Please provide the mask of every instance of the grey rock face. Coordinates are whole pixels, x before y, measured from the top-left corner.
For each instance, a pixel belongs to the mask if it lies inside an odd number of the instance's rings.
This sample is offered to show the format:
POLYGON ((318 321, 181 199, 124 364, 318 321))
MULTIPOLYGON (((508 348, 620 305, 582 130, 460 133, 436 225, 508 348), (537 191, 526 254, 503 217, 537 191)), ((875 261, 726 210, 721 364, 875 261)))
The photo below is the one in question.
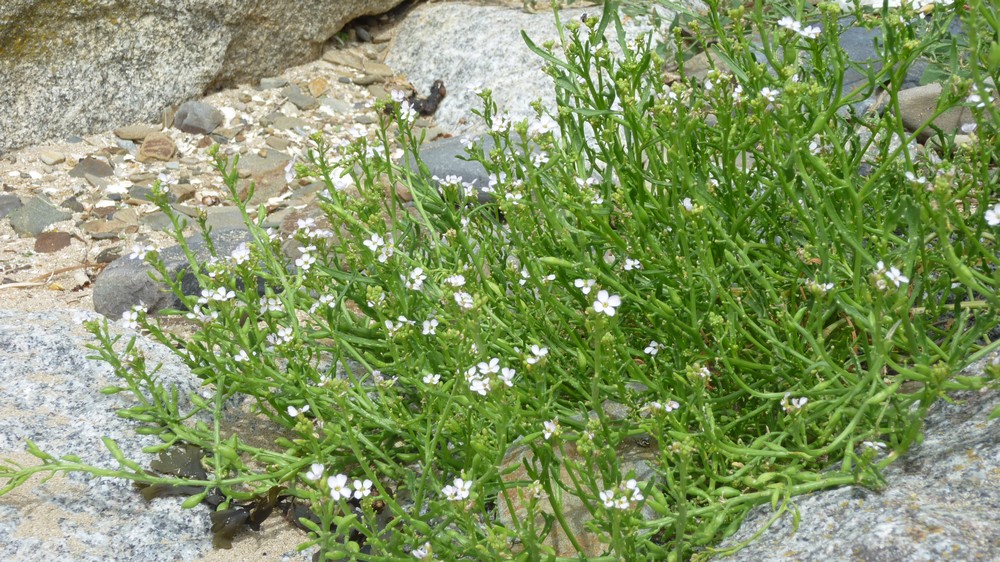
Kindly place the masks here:
POLYGON ((141 121, 155 122, 163 108, 197 96, 209 90, 276 74, 287 67, 320 57, 325 41, 356 16, 382 14, 397 5, 401 0, 363 0, 348 2, 329 0, 305 0, 293 3, 244 0, 100 0, 85 2, 71 0, 6 0, 0 3, 0 76, 4 76, 4 88, 0 89, 0 152, 49 139, 104 130, 141 121))
MULTIPOLYGON (((99 390, 118 381, 109 365, 85 358, 93 352, 84 346, 94 340, 77 321, 88 313, 66 310, 29 313, 2 310, 0 314, 0 458, 23 453, 27 438, 54 456, 76 454, 86 463, 113 469, 117 463, 101 442, 102 435, 114 439, 127 457, 147 465, 152 456, 141 452, 142 447, 158 444, 159 438, 135 434, 136 423, 118 417, 115 410, 135 405, 132 397, 101 395, 99 390)), ((188 511, 179 509, 182 498, 160 499, 147 504, 127 481, 91 478, 82 474, 70 474, 23 494, 31 501, 15 501, 15 495, 0 497, 0 558, 7 561, 38 560, 41 552, 48 559, 73 560, 191 560, 212 549, 207 510, 204 506, 188 511)), ((136 348, 146 354, 150 364, 164 364, 158 375, 163 384, 177 385, 183 397, 201 383, 168 349, 140 336, 136 348)), ((41 464, 40 459, 20 458, 23 464, 41 464)))
MULTIPOLYGON (((119 465, 101 442, 101 437, 113 438, 126 457, 147 468, 154 455, 143 453, 142 448, 161 443, 158 437, 136 434, 137 423, 116 416, 116 410, 137 405, 131 394, 101 395, 102 387, 122 384, 108 364, 86 358, 94 352, 86 347, 95 340, 80 324, 85 319, 100 319, 97 314, 66 309, 34 313, 0 310, 0 459, 15 459, 25 467, 42 463, 25 452, 25 440, 32 439, 40 449, 57 457, 77 454, 85 464, 113 469, 119 465)), ((31 562, 39 560, 94 561, 151 561, 202 560, 212 555, 209 510, 204 504, 189 510, 180 509, 184 498, 161 498, 146 502, 128 481, 70 473, 42 484, 37 476, 0 499, 0 558, 6 562, 31 562)), ((134 332, 112 325, 112 334, 122 334, 124 342, 136 335, 135 351, 145 354, 147 365, 163 364, 156 374, 160 384, 178 389, 183 408, 189 394, 197 391, 202 383, 171 350, 134 332)), ((257 560, 310 560, 314 549, 302 552, 274 550, 265 537, 247 536, 259 549, 257 560)), ((273 519, 265 522, 265 530, 273 530, 279 523, 273 519)))
POLYGON ((220 111, 208 104, 201 102, 193 101, 189 101, 182 104, 178 109, 174 117, 174 126, 182 131, 194 134, 208 134, 223 123, 224 117, 220 111))
MULTIPOLYGON (((94 308, 99 313, 113 319, 119 319, 122 313, 141 303, 152 313, 167 308, 179 308, 181 304, 178 298, 165 287, 153 281, 148 274, 153 269, 140 259, 132 259, 127 255, 114 261, 103 270, 95 282, 93 293, 94 308)), ((180 246, 173 246, 160 251, 160 255, 173 279, 183 274, 182 289, 185 295, 196 295, 201 292, 195 277, 187 273, 188 262, 180 246)), ((244 228, 229 228, 211 232, 218 256, 227 256, 242 243, 251 243, 250 233, 244 228)), ((202 263, 207 262, 211 256, 200 234, 185 239, 189 247, 202 263)))
MULTIPOLYGON (((435 114, 436 124, 453 133, 482 132, 486 130, 480 119, 470 113, 472 108, 482 109, 482 101, 469 89, 475 85, 488 87, 493 91, 494 101, 515 120, 533 117, 535 112, 528 104, 539 97, 550 110, 555 104, 553 80, 541 70, 542 59, 527 48, 521 36, 522 28, 537 46, 548 40, 559 40, 551 12, 530 14, 516 8, 449 3, 420 4, 401 22, 385 62, 388 66, 409 78, 420 92, 427 92, 436 79, 442 79, 449 93, 435 114)), ((638 17, 625 24, 628 39, 653 28, 638 17)), ((600 13, 600 7, 587 9, 564 9, 560 11, 561 22, 578 19, 585 13, 600 13)), ((684 0, 685 5, 698 5, 697 0, 684 0)), ((664 22, 673 18, 663 9, 664 22)))
POLYGON ((36 236, 52 224, 69 219, 73 216, 69 211, 61 210, 54 205, 43 195, 36 195, 19 208, 10 213, 9 218, 12 227, 20 236, 36 236))
POLYGON ((8 215, 23 206, 23 204, 19 197, 13 194, 3 193, 5 194, 0 194, 0 218, 6 217, 8 215))
MULTIPOLYGON (((925 423, 925 441, 885 470, 888 488, 880 493, 854 487, 819 492, 793 499, 802 516, 798 530, 792 533, 791 513, 786 513, 748 547, 731 556, 717 559, 729 562, 828 561, 864 560, 870 562, 961 560, 1000 560, 1000 419, 987 420, 990 411, 1000 403, 1000 392, 961 392, 954 396, 959 402, 953 405, 940 400, 933 406, 925 423)), ((754 510, 738 532, 722 546, 731 546, 746 540, 765 524, 771 515, 770 506, 761 506, 754 510)), ((969 369, 981 375, 985 360, 969 369)))

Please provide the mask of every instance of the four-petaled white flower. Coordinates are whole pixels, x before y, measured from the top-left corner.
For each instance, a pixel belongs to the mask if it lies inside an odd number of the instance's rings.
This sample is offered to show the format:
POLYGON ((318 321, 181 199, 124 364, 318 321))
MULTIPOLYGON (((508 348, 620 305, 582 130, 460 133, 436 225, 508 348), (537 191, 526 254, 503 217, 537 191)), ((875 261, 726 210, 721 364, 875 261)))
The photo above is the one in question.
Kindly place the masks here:
POLYGON ((500 369, 499 362, 499 358, 491 358, 488 363, 486 362, 481 362, 477 364, 478 371, 481 375, 486 376, 498 373, 500 369))
POLYGON ((310 269, 311 265, 315 263, 316 259, 311 254, 305 253, 295 260, 295 265, 300 268, 304 271, 308 271, 310 269))
POLYGON ((423 283, 427 276, 424 273, 422 268, 418 267, 409 273, 408 279, 404 277, 405 287, 419 292, 423 287, 423 283))
POLYGON ((635 259, 627 258, 625 259, 624 268, 626 271, 637 270, 642 269, 642 265, 640 261, 635 259))
POLYGON ((989 226, 996 226, 1000 225, 1000 203, 996 203, 992 208, 988 208, 985 214, 985 220, 989 226))
POLYGON ((437 385, 440 381, 440 374, 427 374, 422 379, 424 383, 430 386, 437 385))
POLYGON ((354 491, 353 495, 355 499, 361 499, 371 494, 372 481, 368 479, 360 480, 354 479, 353 484, 354 491))
POLYGON ((245 263, 250 257, 250 250, 244 242, 230 253, 230 258, 235 264, 239 265, 245 263))
POLYGON ((456 478, 452 485, 445 486, 442 491, 447 498, 452 501, 460 501, 469 497, 471 489, 472 483, 461 478, 456 478))
POLYGON ((436 335, 436 327, 440 324, 436 318, 431 318, 422 322, 422 335, 436 335))
POLYGON ((290 417, 296 417, 300 415, 300 414, 304 414, 310 410, 310 406, 307 404, 300 409, 290 405, 287 408, 287 412, 290 417))
POLYGON ((498 377, 500 381, 508 387, 513 387, 513 378, 515 375, 515 370, 510 368, 505 367, 501 369, 501 372, 498 377))
POLYGON ((149 252, 152 252, 156 249, 150 245, 135 244, 137 245, 133 245, 131 254, 129 255, 129 259, 135 260, 136 259, 144 259, 149 252))
POLYGON ((799 35, 808 39, 814 39, 818 37, 821 31, 819 27, 815 26, 808 26, 804 27, 800 22, 786 15, 777 22, 779 26, 794 32, 799 35))
POLYGON ((147 308, 140 305, 135 305, 129 310, 122 313, 122 323, 124 327, 129 329, 138 330, 139 328, 138 320, 140 313, 147 313, 147 308))
POLYGON ((466 281, 463 275, 454 275, 449 277, 444 280, 445 283, 450 285, 453 287, 457 287, 464 286, 466 281))
POLYGON ((541 347, 537 345, 531 345, 531 353, 532 355, 527 358, 526 361, 529 365, 537 364, 542 358, 548 354, 548 349, 545 347, 541 347))
POLYGON ((207 289, 201 291, 202 299, 198 300, 203 304, 211 300, 212 301, 225 302, 235 297, 235 292, 219 286, 214 292, 207 289))
POLYGON ((596 282, 594 279, 576 279, 574 282, 574 286, 580 289, 583 294, 585 295, 589 294, 596 282))
POLYGON ((381 247, 385 245, 383 237, 377 234, 372 234, 370 238, 362 243, 373 252, 377 251, 381 247))
POLYGON ((598 292, 597 300, 593 304, 593 309, 599 313, 603 313, 611 317, 615 316, 616 310, 621 304, 621 298, 617 295, 610 295, 605 289, 598 292))
POLYGON ((348 499, 352 496, 352 491, 348 486, 348 479, 346 475, 342 474, 337 474, 328 478, 327 483, 330 490, 331 497, 334 501, 338 501, 341 499, 348 499))
POLYGON ((656 340, 652 340, 644 349, 644 353, 649 354, 647 355, 655 356, 663 346, 658 342, 656 340))
POLYGON ((551 419, 553 420, 543 421, 543 437, 547 440, 554 435, 557 436, 561 433, 559 424, 557 419, 551 419))
POLYGON ((323 473, 325 469, 324 465, 319 463, 313 463, 310 468, 310 470, 306 473, 304 477, 309 480, 316 481, 322 478, 323 473))
POLYGON ((887 286, 885 280, 891 283, 897 288, 904 284, 909 282, 909 278, 903 275, 899 269, 893 266, 886 270, 883 260, 876 263, 876 276, 881 278, 876 280, 876 287, 883 291, 887 286), (881 277, 885 277, 884 281, 881 277))
POLYGON ((601 500, 605 507, 610 508, 615 507, 615 501, 614 494, 613 490, 605 490, 601 491, 599 495, 601 500))
POLYGON ((780 93, 780 90, 772 89, 768 87, 761 88, 760 95, 770 102, 774 102, 777 98, 780 93))

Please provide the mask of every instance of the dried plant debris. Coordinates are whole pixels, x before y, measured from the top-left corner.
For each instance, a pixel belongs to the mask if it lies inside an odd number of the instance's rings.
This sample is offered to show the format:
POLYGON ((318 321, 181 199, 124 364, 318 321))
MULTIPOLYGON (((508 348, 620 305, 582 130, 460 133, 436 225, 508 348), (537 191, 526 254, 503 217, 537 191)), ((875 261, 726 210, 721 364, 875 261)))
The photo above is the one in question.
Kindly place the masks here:
MULTIPOLYGON (((318 525, 322 524, 320 518, 306 505, 293 495, 281 493, 288 489, 283 486, 274 486, 265 493, 240 502, 230 502, 226 509, 218 509, 227 499, 218 489, 210 490, 201 502, 213 509, 210 519, 214 548, 231 549, 234 538, 245 529, 260 531, 264 521, 276 511, 294 526, 304 532, 310 530, 300 522, 304 519, 318 525)), ((150 462, 150 475, 168 475, 195 480, 208 480, 209 476, 201 460, 211 454, 200 447, 185 443, 170 448, 160 453, 158 459, 150 462)), ((205 486, 135 483, 146 501, 161 497, 194 496, 205 492, 205 486)), ((376 500, 373 504, 381 530, 393 519, 383 501, 376 500)), ((368 539, 362 534, 354 530, 347 539, 364 547, 368 539)), ((351 510, 360 514, 360 500, 352 499, 347 502, 351 510)))

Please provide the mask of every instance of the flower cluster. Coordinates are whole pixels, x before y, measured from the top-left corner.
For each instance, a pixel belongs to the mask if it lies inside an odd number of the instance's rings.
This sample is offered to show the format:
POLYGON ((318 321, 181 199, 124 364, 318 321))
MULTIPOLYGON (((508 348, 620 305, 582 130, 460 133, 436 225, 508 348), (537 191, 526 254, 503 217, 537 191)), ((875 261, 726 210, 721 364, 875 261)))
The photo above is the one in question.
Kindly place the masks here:
POLYGON ((886 269, 883 261, 878 261, 874 273, 876 286, 879 290, 884 291, 888 289, 890 284, 896 288, 909 282, 909 278, 903 275, 901 271, 894 266, 886 269))
POLYGON ((602 490, 599 495, 601 500, 605 507, 623 510, 627 510, 635 503, 643 501, 644 497, 635 479, 631 479, 621 484, 615 489, 602 490))
POLYGON ((491 390, 494 378, 503 385, 509 387, 513 387, 513 379, 516 373, 514 369, 500 366, 499 359, 494 357, 487 361, 481 362, 465 371, 465 378, 469 386, 470 391, 478 394, 484 396, 491 390))
POLYGON ((806 397, 791 398, 791 393, 785 393, 781 401, 782 408, 788 413, 796 412, 802 409, 808 402, 808 398, 806 397))

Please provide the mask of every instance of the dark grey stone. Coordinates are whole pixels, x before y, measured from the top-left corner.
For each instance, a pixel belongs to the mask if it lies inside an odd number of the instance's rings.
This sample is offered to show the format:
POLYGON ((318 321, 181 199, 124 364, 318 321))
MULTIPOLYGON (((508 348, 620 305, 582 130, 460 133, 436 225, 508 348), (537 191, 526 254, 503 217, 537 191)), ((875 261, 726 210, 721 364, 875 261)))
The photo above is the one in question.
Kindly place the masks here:
POLYGON ((13 194, 5 193, 0 195, 0 218, 5 217, 16 210, 21 208, 23 204, 20 198, 13 194))
POLYGON ((193 134, 208 134, 223 123, 224 115, 214 107, 206 103, 195 101, 189 101, 182 104, 175 115, 173 126, 182 131, 193 134))
POLYGON ((72 212, 83 212, 85 207, 81 204, 78 199, 75 195, 64 200, 59 206, 72 212))
MULTIPOLYGON (((954 404, 941 400, 931 407, 924 429, 925 440, 883 471, 888 485, 881 493, 853 486, 818 492, 792 499, 802 517, 797 531, 792 532, 792 514, 788 511, 747 547, 730 556, 715 559, 736 562, 751 562, 859 560, 876 562, 959 560, 1000 560, 1000 419, 988 420, 988 415, 1000 402, 1000 392, 994 391, 953 393, 954 404)), ((723 543, 723 547, 732 546, 750 538, 772 515, 770 505, 756 507, 737 533, 723 543)), ((969 368, 966 374, 982 377, 989 358, 969 368)))
POLYGON ((114 173, 112 166, 104 160, 92 157, 87 157, 80 161, 69 173, 70 177, 81 178, 88 176, 99 178, 112 176, 114 173))
POLYGON ((310 110, 318 107, 318 101, 313 97, 302 92, 298 85, 289 85, 282 90, 282 95, 284 95, 288 101, 295 105, 299 110, 310 110))
POLYGON ((285 86, 289 83, 285 78, 279 77, 269 77, 265 78, 262 78, 259 83, 259 87, 263 90, 280 88, 285 86))
MULTIPOLYGON (((127 254, 113 262, 103 270, 94 283, 93 296, 94 307, 96 311, 110 318, 119 318, 123 312, 141 303, 152 313, 168 308, 181 308, 181 301, 163 285, 152 280, 149 275, 153 268, 140 259, 132 259, 127 254)), ((189 265, 181 247, 177 245, 161 250, 160 256, 173 280, 182 275, 182 290, 185 295, 197 295, 201 292, 196 278, 189 273, 189 265)), ((218 256, 224 257, 244 243, 252 244, 249 232, 244 228, 214 230, 211 235, 218 256)), ((199 233, 184 239, 201 264, 206 263, 212 257, 199 233)))
POLYGON ((12 227, 20 236, 36 236, 46 228, 52 224, 72 218, 72 213, 55 207, 48 198, 43 195, 36 195, 19 208, 9 214, 9 219, 12 227))

